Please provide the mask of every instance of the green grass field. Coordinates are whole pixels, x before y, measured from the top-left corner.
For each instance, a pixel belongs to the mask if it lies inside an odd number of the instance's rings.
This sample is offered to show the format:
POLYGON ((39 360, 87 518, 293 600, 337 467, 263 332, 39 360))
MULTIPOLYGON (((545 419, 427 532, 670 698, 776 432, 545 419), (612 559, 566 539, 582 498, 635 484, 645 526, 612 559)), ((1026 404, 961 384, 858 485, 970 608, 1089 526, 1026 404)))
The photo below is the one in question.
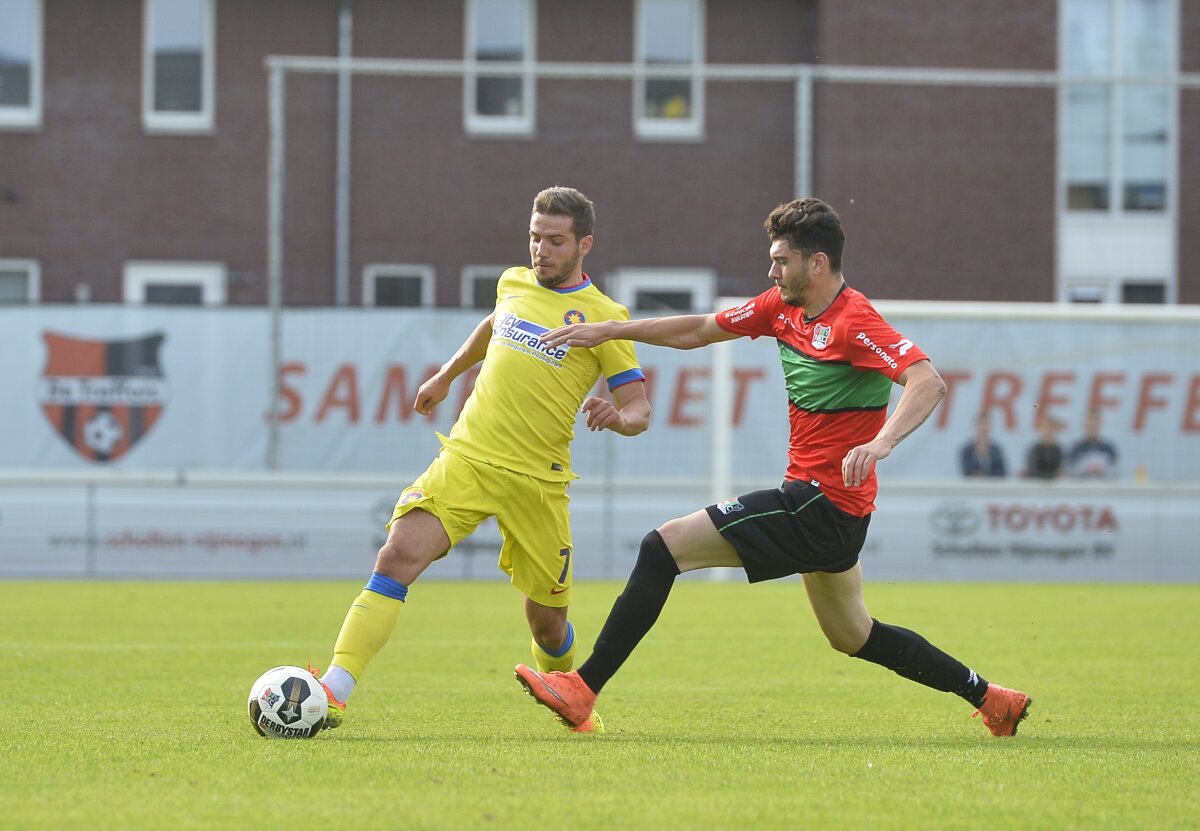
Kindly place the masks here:
MULTIPOLYGON (((964 702, 830 651, 817 629, 797 581, 756 586, 681 580, 660 622, 599 700, 609 733, 601 738, 570 735, 520 690, 511 668, 530 659, 519 594, 503 583, 421 583, 414 587, 394 639, 376 660, 352 702, 347 726, 307 742, 258 738, 244 714, 247 689, 261 671, 280 663, 324 663, 357 583, 0 583, 0 628, 9 711, 0 724, 0 827, 7 829, 323 828, 328 831, 378 828, 627 829, 740 828, 1185 829, 1200 825, 1200 722, 1192 696, 1200 683, 1195 633, 1200 630, 1200 586, 867 585, 867 600, 874 616, 915 629, 992 680, 1030 691, 1036 703, 1015 739, 993 739, 964 702)), ((577 585, 574 612, 582 659, 620 586, 616 582, 577 585)))

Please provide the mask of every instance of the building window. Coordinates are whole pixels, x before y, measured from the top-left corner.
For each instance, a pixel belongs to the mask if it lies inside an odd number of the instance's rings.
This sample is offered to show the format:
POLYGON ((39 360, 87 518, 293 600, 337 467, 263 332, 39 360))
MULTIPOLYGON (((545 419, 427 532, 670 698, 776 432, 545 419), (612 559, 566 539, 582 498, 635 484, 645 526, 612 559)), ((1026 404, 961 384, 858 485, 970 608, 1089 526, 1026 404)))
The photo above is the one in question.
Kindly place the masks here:
POLYGON ((125 265, 123 279, 123 299, 125 303, 177 305, 220 305, 226 302, 227 273, 224 263, 182 262, 130 262, 125 265))
POLYGON ((37 302, 40 298, 40 273, 37 261, 29 260, 0 260, 0 304, 11 304, 37 302))
POLYGON ((1122 282, 1121 289, 1121 302, 1128 304, 1165 304, 1167 300, 1167 287, 1162 281, 1139 281, 1131 280, 1122 282))
MULTIPOLYGON (((1070 210, 1115 213, 1163 212, 1168 208, 1175 131, 1176 92, 1166 87, 1138 84, 1108 84, 1104 85, 1066 85, 1062 93, 1066 209, 1070 210)), ((1065 74, 1079 76, 1111 74, 1128 77, 1165 75, 1178 70, 1175 0, 1063 0, 1062 66, 1065 74)))
POLYGON ((507 266, 467 266, 462 272, 461 295, 461 305, 466 308, 483 309, 489 310, 494 309, 497 301, 496 288, 501 274, 506 270, 507 266))
POLYGON ((532 135, 534 122, 535 80, 533 75, 535 31, 535 0, 468 0, 466 11, 465 51, 468 70, 465 76, 465 125, 468 132, 476 134, 532 135), (477 74, 475 67, 490 62, 520 63, 523 67, 521 74, 503 75, 477 74))
POLYGON ((703 133, 704 84, 696 72, 704 63, 704 0, 638 0, 635 21, 635 66, 640 73, 634 82, 635 132, 640 139, 699 139, 703 133), (655 67, 688 70, 689 76, 654 77, 655 67))
POLYGON ((1060 65, 1063 75, 1080 83, 1063 83, 1059 93, 1059 213, 1057 225, 1056 297, 1061 301, 1114 303, 1175 302, 1178 273, 1178 200, 1179 89, 1148 82, 1179 72, 1179 0, 1060 0, 1060 65))
POLYGON ((213 0, 144 0, 143 124, 151 132, 207 132, 213 128, 214 116, 215 13, 213 0))
POLYGON ((1071 281, 1067 288, 1067 301, 1077 304, 1102 304, 1111 303, 1134 304, 1164 304, 1172 302, 1171 287, 1166 281, 1152 278, 1127 278, 1115 277, 1108 278, 1078 279, 1071 281))
POLYGON ((1108 301, 1108 285, 1106 281, 1099 279, 1093 281, 1085 281, 1081 280, 1072 282, 1067 288, 1067 301, 1075 304, 1100 304, 1108 301))
POLYGON ((36 127, 40 125, 41 114, 42 38, 42 0, 0 0, 0 127, 36 127))
POLYGON ((606 277, 606 293, 633 313, 669 314, 712 311, 715 299, 715 273, 705 269, 646 268, 623 268, 606 277))
POLYGON ((433 267, 424 265, 388 264, 371 264, 364 268, 363 305, 387 307, 413 307, 432 306, 434 302, 434 289, 435 281, 433 267))

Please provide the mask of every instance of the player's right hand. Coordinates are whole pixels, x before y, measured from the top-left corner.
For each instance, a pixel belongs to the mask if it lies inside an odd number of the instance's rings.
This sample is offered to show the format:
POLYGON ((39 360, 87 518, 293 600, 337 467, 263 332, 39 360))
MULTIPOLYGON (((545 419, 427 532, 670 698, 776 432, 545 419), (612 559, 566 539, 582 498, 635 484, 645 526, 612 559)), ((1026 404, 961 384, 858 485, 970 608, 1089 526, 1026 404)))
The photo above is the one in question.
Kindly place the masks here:
POLYGON ((429 415, 437 405, 447 397, 451 383, 438 373, 419 386, 413 409, 421 415, 429 415))

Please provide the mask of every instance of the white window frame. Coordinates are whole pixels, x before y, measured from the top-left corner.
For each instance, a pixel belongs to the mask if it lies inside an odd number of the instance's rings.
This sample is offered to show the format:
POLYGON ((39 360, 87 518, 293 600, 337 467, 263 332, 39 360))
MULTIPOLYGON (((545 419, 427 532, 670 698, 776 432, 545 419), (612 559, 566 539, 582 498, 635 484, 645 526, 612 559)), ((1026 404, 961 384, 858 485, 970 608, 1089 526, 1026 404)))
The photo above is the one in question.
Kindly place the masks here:
POLYGON ((494 276, 497 280, 509 266, 499 265, 469 265, 462 268, 460 284, 460 305, 464 308, 475 308, 474 295, 475 279, 479 277, 489 277, 494 276))
POLYGON ((421 283, 420 298, 420 307, 430 307, 434 305, 435 272, 433 267, 425 264, 375 263, 365 265, 363 275, 362 302, 364 306, 376 306, 376 279, 382 277, 417 278, 421 283))
POLYGON ((476 110, 477 78, 475 67, 486 62, 476 61, 475 0, 467 0, 465 7, 464 46, 464 61, 468 69, 464 74, 464 130, 470 136, 512 138, 533 137, 536 123, 536 78, 533 70, 536 64, 537 0, 521 0, 525 8, 525 35, 527 48, 522 60, 522 90, 524 114, 516 116, 481 115, 476 110))
POLYGON ((40 302, 40 265, 37 260, 27 259, 0 259, 0 271, 24 271, 26 275, 26 297, 25 302, 30 303, 40 302))
POLYGON ((226 304, 228 277, 226 264, 219 262, 183 261, 129 261, 124 264, 122 298, 124 303, 141 304, 146 303, 146 290, 149 285, 199 285, 201 289, 201 305, 210 306, 226 304))
POLYGON ((215 33, 216 0, 203 0, 205 22, 204 43, 201 61, 201 110, 195 113, 175 112, 161 112, 154 109, 155 89, 154 46, 152 39, 153 0, 143 0, 143 43, 142 110, 143 128, 149 134, 201 134, 214 132, 215 126, 215 66, 216 56, 215 33))
POLYGON ((0 106, 0 130, 16 130, 39 129, 42 124, 42 101, 44 38, 44 27, 43 0, 32 0, 32 22, 33 34, 31 47, 30 86, 30 100, 28 106, 0 106))
MULTIPOLYGON (((608 295, 629 310, 631 314, 637 315, 636 303, 637 293, 644 290, 658 290, 676 292, 686 290, 691 292, 693 299, 690 311, 694 313, 706 313, 712 310, 717 295, 716 290, 717 284, 716 273, 709 269, 638 267, 627 267, 619 269, 605 276, 605 290, 608 295)), ((680 314, 688 312, 681 309, 680 314)))
POLYGON ((654 76, 652 65, 646 62, 642 49, 644 41, 643 7, 646 0, 637 0, 634 12, 634 57, 635 77, 633 83, 633 120, 636 139, 650 141, 700 141, 704 139, 705 110, 705 83, 700 71, 706 62, 706 0, 691 0, 696 9, 693 18, 693 53, 691 85, 692 99, 692 111, 688 119, 649 118, 645 116, 646 81, 654 76))
MULTIPOLYGON (((1181 181, 1179 171, 1180 99, 1178 86, 1168 91, 1168 128, 1165 208, 1161 211, 1126 211, 1123 206, 1123 107, 1115 96, 1109 114, 1109 204, 1107 210, 1069 210, 1067 206, 1067 86, 1062 86, 1058 93, 1056 203, 1056 301, 1070 303, 1073 290, 1080 286, 1101 287, 1106 303, 1121 304, 1122 285, 1127 282, 1161 282, 1165 287, 1166 304, 1176 304, 1178 279, 1177 250, 1177 219, 1181 181)), ((1169 75, 1178 73, 1180 64, 1180 0, 1170 0, 1168 31, 1172 38, 1169 75)), ((1119 56, 1123 37, 1123 15, 1125 0, 1113 0, 1111 15, 1114 53, 1119 56)), ((1058 63, 1060 72, 1064 72, 1067 44, 1066 0, 1059 0, 1058 15, 1059 24, 1058 63)))

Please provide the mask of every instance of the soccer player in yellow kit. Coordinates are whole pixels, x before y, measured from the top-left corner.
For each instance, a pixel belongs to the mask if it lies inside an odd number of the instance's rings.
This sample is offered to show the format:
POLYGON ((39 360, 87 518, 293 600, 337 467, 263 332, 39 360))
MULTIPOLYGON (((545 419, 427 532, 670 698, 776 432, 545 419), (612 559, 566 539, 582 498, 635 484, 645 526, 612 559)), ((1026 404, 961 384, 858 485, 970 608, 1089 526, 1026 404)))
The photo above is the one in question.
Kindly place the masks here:
MULTIPOLYGON (((593 245, 594 205, 578 190, 552 186, 534 199, 529 228, 530 267, 507 268, 498 281, 496 306, 438 372, 419 388, 413 409, 426 415, 445 398, 454 379, 482 360, 473 391, 435 460, 399 497, 370 580, 349 609, 336 642, 330 668, 320 679, 331 701, 326 727, 340 727, 348 698, 372 658, 391 637, 410 586, 426 567, 494 515, 503 538, 498 564, 525 597, 525 612, 533 638, 533 658, 542 671, 570 670, 574 654, 574 631, 566 616, 571 595, 573 549, 569 521, 567 487, 573 477, 569 454, 576 414, 583 410, 590 431, 607 429, 630 437, 646 430, 651 412, 644 390, 644 376, 630 341, 612 341, 596 348, 544 347, 540 335, 566 323, 629 319, 628 311, 602 293, 582 270, 583 260, 593 245), (588 395, 601 375, 605 378, 614 401, 588 395)), ((574 729, 579 732, 603 732, 598 717, 574 729)))

